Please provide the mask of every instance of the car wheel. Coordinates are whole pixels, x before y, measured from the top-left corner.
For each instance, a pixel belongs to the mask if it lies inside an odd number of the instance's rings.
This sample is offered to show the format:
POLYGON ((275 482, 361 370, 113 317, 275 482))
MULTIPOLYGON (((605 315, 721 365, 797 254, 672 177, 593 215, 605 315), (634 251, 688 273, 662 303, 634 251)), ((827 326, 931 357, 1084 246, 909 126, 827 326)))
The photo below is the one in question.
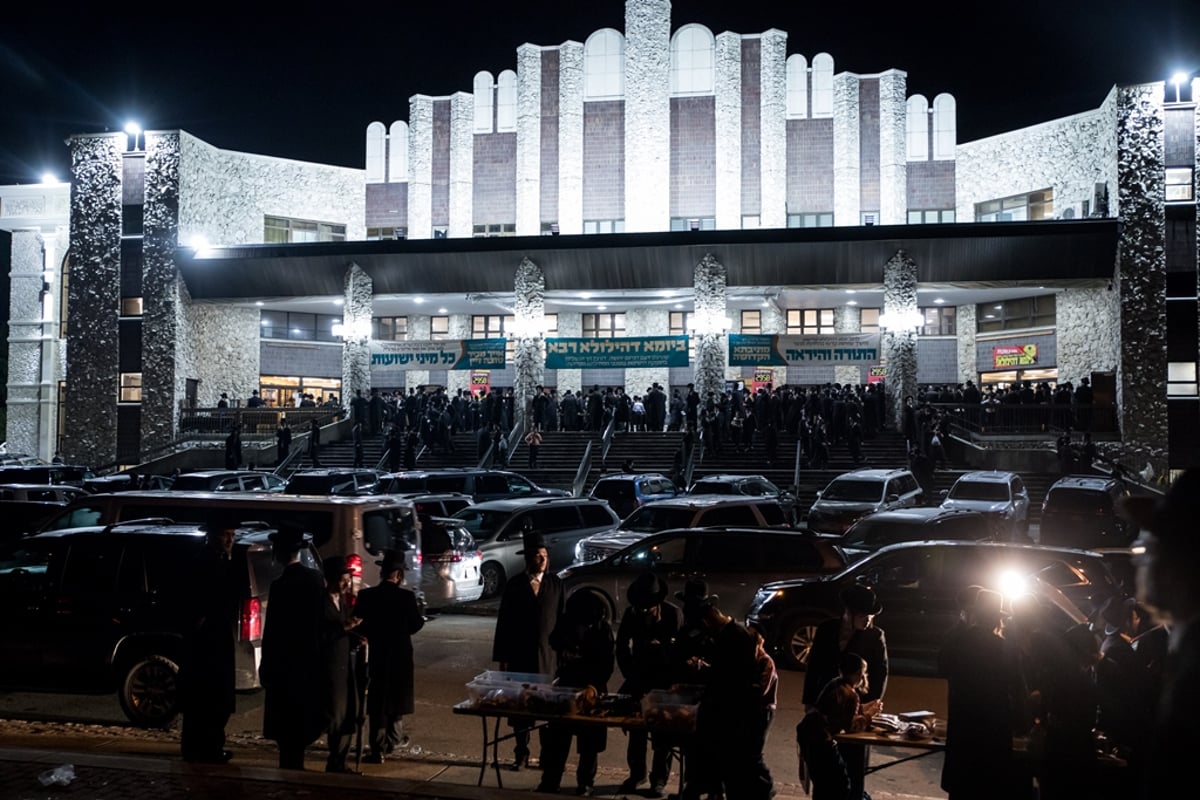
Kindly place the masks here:
POLYGON ((817 628, 817 624, 800 617, 794 617, 786 622, 782 627, 779 650, 781 664, 786 668, 796 670, 805 669, 817 628))
POLYGON ((505 572, 502 566, 497 562, 487 562, 481 566, 481 576, 483 587, 483 591, 481 597, 485 599, 497 596, 502 590, 506 580, 505 572))
POLYGON ((599 589, 589 587, 579 591, 585 591, 597 598, 600 602, 605 610, 607 617, 607 622, 613 622, 616 618, 616 610, 615 605, 605 592, 599 589))
POLYGON ((167 727, 179 711, 179 666, 175 661, 162 655, 150 654, 137 657, 129 663, 125 672, 118 697, 122 709, 131 722, 142 727, 167 727))

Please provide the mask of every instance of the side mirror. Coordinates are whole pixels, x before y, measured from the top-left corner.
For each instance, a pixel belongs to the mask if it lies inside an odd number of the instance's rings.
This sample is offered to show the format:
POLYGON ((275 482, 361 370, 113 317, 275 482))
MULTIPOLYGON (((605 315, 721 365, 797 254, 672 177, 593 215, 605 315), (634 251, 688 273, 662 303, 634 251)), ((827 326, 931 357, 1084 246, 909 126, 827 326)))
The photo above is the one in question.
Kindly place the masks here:
POLYGON ((888 494, 886 500, 886 502, 890 503, 897 502, 901 497, 897 494, 888 494))

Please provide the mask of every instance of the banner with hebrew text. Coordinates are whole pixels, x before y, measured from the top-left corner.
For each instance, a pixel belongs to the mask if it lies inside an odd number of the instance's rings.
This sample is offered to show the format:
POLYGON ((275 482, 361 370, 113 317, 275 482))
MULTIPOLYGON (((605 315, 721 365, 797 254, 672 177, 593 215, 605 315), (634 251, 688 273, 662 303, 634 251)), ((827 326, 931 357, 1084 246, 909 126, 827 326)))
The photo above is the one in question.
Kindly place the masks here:
POLYGON ((847 334, 810 335, 729 334, 729 366, 807 366, 831 364, 841 366, 874 366, 880 362, 880 338, 878 334, 851 333, 847 334))
POLYGON ((377 377, 390 371, 423 370, 431 369, 442 370, 504 369, 506 362, 506 340, 502 338, 484 339, 431 341, 404 341, 370 340, 370 365, 373 376, 377 377))
POLYGON ((549 369, 673 367, 687 367, 689 363, 687 336, 659 336, 655 337, 627 337, 603 339, 583 338, 547 338, 545 367, 549 369))

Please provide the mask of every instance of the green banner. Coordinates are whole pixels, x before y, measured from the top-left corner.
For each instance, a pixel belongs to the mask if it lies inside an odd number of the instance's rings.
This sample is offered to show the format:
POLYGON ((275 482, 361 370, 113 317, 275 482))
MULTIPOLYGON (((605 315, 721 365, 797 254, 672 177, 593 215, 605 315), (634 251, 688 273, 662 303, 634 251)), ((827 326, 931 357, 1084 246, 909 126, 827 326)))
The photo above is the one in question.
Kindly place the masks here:
POLYGON ((480 369, 504 369, 506 361, 506 340, 502 338, 487 339, 431 341, 399 341, 371 340, 370 345, 370 365, 373 376, 379 377, 381 373, 396 371, 431 369, 459 370, 480 369))
POLYGON ((656 337, 629 337, 605 339, 581 338, 547 338, 545 367, 551 369, 673 367, 685 367, 689 365, 688 336, 660 336, 656 337))

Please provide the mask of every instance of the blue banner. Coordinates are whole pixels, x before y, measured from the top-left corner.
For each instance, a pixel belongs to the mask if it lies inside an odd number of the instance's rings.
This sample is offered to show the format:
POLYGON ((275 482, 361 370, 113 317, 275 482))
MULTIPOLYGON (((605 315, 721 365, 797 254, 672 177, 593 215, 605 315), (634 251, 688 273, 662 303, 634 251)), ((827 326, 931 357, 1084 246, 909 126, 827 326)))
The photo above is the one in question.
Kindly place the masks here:
POLYGON ((503 369, 506 364, 506 338, 434 341, 394 341, 374 340, 370 341, 370 364, 373 375, 394 371, 414 369, 464 370, 475 369, 503 369))
POLYGON ((687 336, 661 336, 657 337, 628 337, 605 339, 581 338, 547 338, 545 367, 550 369, 674 367, 687 367, 689 363, 687 336))

